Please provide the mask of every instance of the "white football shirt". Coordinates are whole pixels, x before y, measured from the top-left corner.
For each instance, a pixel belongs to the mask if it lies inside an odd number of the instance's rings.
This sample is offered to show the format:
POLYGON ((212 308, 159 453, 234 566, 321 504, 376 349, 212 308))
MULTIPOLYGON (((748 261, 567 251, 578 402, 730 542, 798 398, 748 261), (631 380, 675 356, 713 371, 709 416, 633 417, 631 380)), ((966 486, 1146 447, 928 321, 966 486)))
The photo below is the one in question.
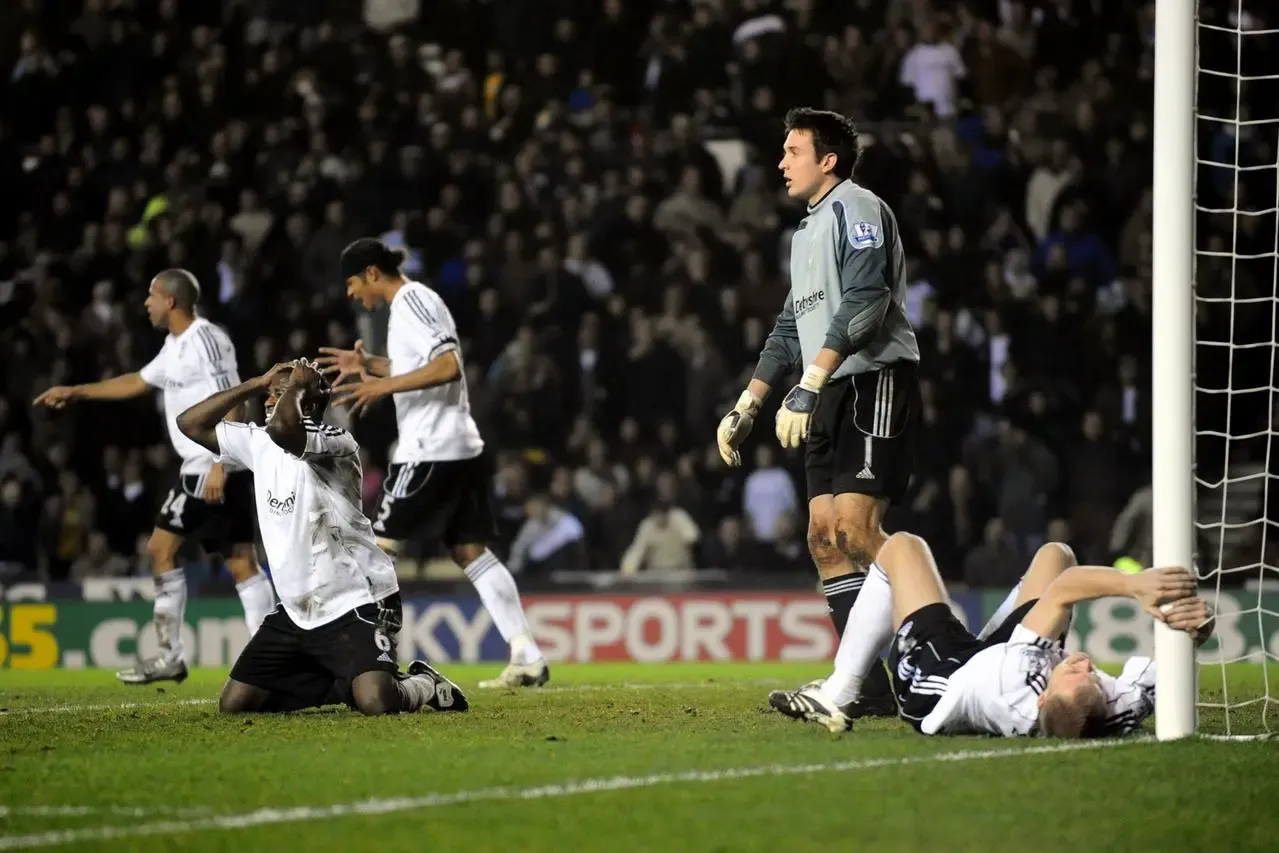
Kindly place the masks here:
MULTIPOLYGON (((213 454, 181 433, 177 426, 177 418, 187 409, 222 391, 240 384, 234 347, 228 335, 218 326, 198 316, 191 325, 179 335, 169 334, 158 354, 138 372, 146 385, 161 389, 164 415, 173 448, 182 459, 181 474, 207 474, 216 459, 213 454)), ((244 467, 228 461, 227 468, 234 470, 244 467)))
MULTIPOLYGON (((483 451, 484 443, 471 413, 465 375, 453 382, 424 390, 394 394, 398 433, 398 442, 391 461, 395 463, 449 461, 475 458, 483 451)), ((392 375, 398 376, 419 369, 441 355, 452 351, 461 359, 455 322, 446 305, 435 292, 421 283, 409 281, 399 289, 390 304, 387 346, 392 375)))
POLYGON ((306 450, 300 458, 292 455, 276 444, 261 425, 222 422, 215 428, 222 459, 253 470, 257 517, 273 583, 288 616, 301 628, 312 629, 337 619, 357 607, 379 601, 399 589, 391 558, 377 546, 372 527, 361 507, 361 469, 356 442, 349 432, 336 427, 306 422, 306 450))
MULTIPOLYGON (((984 734, 1010 737, 1034 735, 1038 727, 1039 700, 1053 668, 1067 656, 1058 642, 1040 637, 1021 624, 1014 629, 1009 642, 987 647, 972 657, 951 676, 939 702, 920 724, 923 734, 984 734)), ((1130 658, 1119 679, 1099 671, 1098 676, 1108 702, 1108 716, 1104 732, 1109 735, 1124 734, 1138 727, 1153 710, 1154 684, 1154 665, 1148 658, 1130 658)))

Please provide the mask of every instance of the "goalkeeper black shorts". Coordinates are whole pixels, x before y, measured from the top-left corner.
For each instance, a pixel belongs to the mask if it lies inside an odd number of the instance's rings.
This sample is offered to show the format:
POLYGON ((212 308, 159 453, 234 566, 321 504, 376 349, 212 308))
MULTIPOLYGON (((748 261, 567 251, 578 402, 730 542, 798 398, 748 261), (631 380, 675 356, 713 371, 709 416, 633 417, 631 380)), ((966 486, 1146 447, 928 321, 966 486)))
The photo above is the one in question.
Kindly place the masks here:
POLYGON ((917 365, 911 362, 897 362, 879 370, 837 379, 829 383, 820 394, 810 425, 805 458, 808 497, 854 493, 900 502, 905 495, 914 469, 921 408, 917 365))

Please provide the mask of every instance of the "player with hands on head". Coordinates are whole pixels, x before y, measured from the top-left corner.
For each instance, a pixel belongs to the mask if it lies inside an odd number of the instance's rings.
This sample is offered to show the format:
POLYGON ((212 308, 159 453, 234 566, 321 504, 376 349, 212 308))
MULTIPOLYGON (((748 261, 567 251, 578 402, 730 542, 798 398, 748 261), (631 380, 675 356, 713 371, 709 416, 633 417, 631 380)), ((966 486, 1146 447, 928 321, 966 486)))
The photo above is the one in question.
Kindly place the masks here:
POLYGON ((406 278, 401 271, 404 255, 378 240, 366 238, 354 241, 342 253, 340 263, 349 297, 369 309, 389 303, 387 356, 371 355, 359 341, 351 350, 322 347, 318 361, 325 373, 339 382, 333 401, 359 414, 384 396, 393 396, 398 434, 374 527, 383 548, 394 555, 401 541, 410 537, 441 542, 472 583, 510 650, 510 663, 497 678, 480 682, 483 688, 540 686, 549 680, 549 667, 530 630, 512 573, 487 546, 498 533, 492 501, 492 463, 470 409, 469 395, 454 318, 439 295, 423 284, 406 278))
POLYGON ((1022 579, 976 636, 956 618, 930 549, 920 537, 898 532, 888 539, 853 611, 860 628, 841 639, 833 674, 817 686, 806 687, 773 705, 789 717, 819 723, 836 732, 851 728, 853 720, 841 709, 856 698, 885 645, 901 718, 925 735, 982 734, 1008 737, 1034 735, 1074 738, 1122 735, 1136 729, 1154 708, 1155 666, 1148 657, 1132 656, 1117 679, 1098 669, 1086 653, 1066 654, 1064 644, 1075 603, 1113 596, 1131 598, 1155 619, 1192 634, 1200 644, 1211 634, 1212 618, 1208 604, 1196 595, 1195 575, 1182 567, 1155 568, 1131 576, 1106 567, 1078 566, 1070 547, 1054 542, 1040 548, 1022 579))
MULTIPOLYGON (((783 400, 774 421, 777 440, 786 449, 804 446, 809 512, 808 542, 838 635, 857 628, 848 616, 885 537, 881 522, 888 504, 903 499, 912 474, 919 411, 917 370, 919 347, 905 312, 905 255, 895 215, 882 199, 852 179, 861 144, 852 121, 836 113, 801 107, 786 116, 781 170, 789 197, 807 203, 807 214, 791 237, 790 292, 761 351, 753 377, 717 430, 718 449, 726 465, 741 465, 740 449, 769 393, 794 372, 802 375, 783 400)), ((891 715, 896 713, 886 673, 872 673, 852 715, 891 715)))
MULTIPOLYGON (((159 353, 139 371, 93 383, 49 388, 34 400, 34 405, 60 409, 75 401, 126 400, 160 388, 170 441, 181 462, 179 476, 160 507, 147 548, 155 581, 154 620, 160 653, 116 674, 123 683, 139 685, 168 680, 182 682, 188 675, 182 638, 187 594, 185 571, 176 564, 179 552, 187 538, 196 538, 210 550, 221 550, 241 600, 250 634, 255 632, 276 603, 271 583, 259 568, 254 545, 252 474, 233 464, 218 462, 207 450, 183 436, 175 420, 188 407, 239 382, 234 345, 225 331, 196 313, 201 290, 194 275, 183 268, 160 271, 150 283, 145 306, 151 324, 169 332, 159 353)), ((243 412, 230 412, 228 417, 239 421, 243 412)))
POLYGON ((397 577, 390 557, 377 546, 371 525, 362 510, 359 447, 348 431, 322 423, 332 390, 313 363, 302 359, 277 365, 260 376, 214 395, 180 414, 177 423, 185 436, 213 453, 253 471, 259 527, 282 605, 270 614, 237 659, 218 701, 222 713, 289 711, 341 701, 369 716, 426 708, 465 711, 468 703, 458 687, 423 661, 413 662, 407 675, 399 673, 394 640, 402 620, 397 577), (266 426, 228 422, 225 415, 256 395, 266 395, 266 426))

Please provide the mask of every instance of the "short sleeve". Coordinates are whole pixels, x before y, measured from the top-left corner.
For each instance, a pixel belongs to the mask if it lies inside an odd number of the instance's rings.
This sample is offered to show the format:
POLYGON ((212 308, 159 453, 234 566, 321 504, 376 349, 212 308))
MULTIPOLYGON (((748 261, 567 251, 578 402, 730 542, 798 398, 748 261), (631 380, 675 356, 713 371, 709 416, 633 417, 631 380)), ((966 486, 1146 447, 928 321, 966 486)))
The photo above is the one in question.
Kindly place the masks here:
POLYGON ((199 343, 203 357, 208 365, 219 390, 225 390, 239 384, 238 368, 234 346, 229 337, 218 327, 208 323, 198 330, 199 343))
POLYGON ((162 348, 156 356, 140 369, 139 375, 148 386, 155 388, 163 387, 165 380, 165 365, 167 348, 162 348))
POLYGON ((410 290, 404 293, 397 306, 399 313, 397 321, 403 324, 406 344, 425 360, 430 361, 445 353, 459 349, 451 317, 446 306, 438 300, 429 299, 418 290, 410 290))
POLYGON ((214 428, 219 447, 218 462, 232 462, 252 471, 253 465, 253 456, 252 449, 254 426, 236 422, 222 421, 214 428))
POLYGON ((1018 645, 1026 645, 1048 650, 1059 648, 1060 644, 1055 640, 1041 637, 1033 631, 1020 623, 1013 629, 1008 642, 1009 646, 1018 645))
POLYGON ((343 429, 325 424, 308 424, 306 426, 306 442, 303 458, 317 458, 347 456, 358 452, 358 445, 351 433, 343 429))

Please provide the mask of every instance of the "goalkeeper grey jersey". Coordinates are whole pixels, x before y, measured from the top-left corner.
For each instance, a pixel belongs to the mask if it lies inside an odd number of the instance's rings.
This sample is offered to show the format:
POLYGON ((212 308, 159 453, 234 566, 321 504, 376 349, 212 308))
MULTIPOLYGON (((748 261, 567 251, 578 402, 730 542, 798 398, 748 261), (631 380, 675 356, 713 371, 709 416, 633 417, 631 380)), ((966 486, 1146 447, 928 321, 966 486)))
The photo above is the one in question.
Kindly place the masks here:
POLYGON ((872 192, 849 179, 842 182, 811 207, 792 238, 790 264, 791 290, 761 353, 755 377, 774 387, 790 373, 812 363, 822 347, 839 351, 845 358, 831 378, 872 371, 899 361, 919 362, 919 350, 915 335, 905 313, 905 258, 895 217, 888 205, 872 192))

